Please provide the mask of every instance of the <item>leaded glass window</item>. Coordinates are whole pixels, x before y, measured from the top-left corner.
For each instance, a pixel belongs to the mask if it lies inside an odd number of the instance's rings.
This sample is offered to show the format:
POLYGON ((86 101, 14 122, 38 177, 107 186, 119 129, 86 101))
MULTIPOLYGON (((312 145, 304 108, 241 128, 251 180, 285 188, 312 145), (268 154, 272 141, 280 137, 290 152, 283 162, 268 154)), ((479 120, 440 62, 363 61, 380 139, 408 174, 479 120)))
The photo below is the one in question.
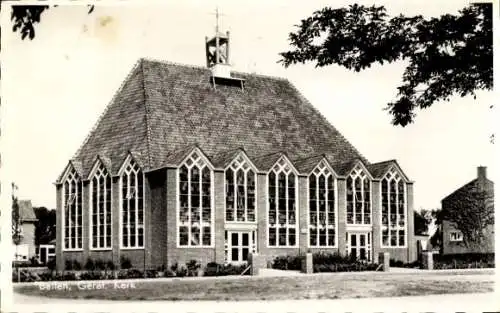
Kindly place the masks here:
POLYGON ((225 188, 226 210, 226 222, 256 222, 256 203, 255 190, 256 174, 244 157, 240 154, 225 171, 225 188))
POLYGON ((351 172, 347 179, 346 186, 347 214, 346 213, 347 224, 363 224, 367 225, 371 224, 371 184, 370 179, 361 166, 357 165, 351 172))
POLYGON ((127 248, 144 248, 144 175, 137 163, 133 160, 130 160, 126 166, 120 179, 121 189, 121 233, 122 247, 127 248))
POLYGON ((112 211, 111 202, 111 177, 108 172, 101 163, 91 180, 91 188, 92 192, 91 199, 91 206, 90 210, 91 220, 90 230, 91 246, 92 249, 106 249, 111 248, 111 242, 112 234, 111 229, 112 225, 111 218, 112 211))
POLYGON ((335 203, 335 180, 332 173, 322 160, 309 176, 309 246, 314 247, 334 247, 336 243, 336 226, 335 203))
POLYGON ((296 247, 297 243, 297 221, 296 192, 297 178, 288 162, 282 157, 277 162, 268 175, 268 201, 269 205, 268 216, 268 242, 269 246, 283 247, 290 246, 296 247))
POLYGON ((83 186, 79 176, 74 169, 71 169, 63 185, 63 199, 64 216, 63 223, 64 234, 63 232, 64 249, 69 250, 75 250, 82 249, 82 229, 83 225, 82 210, 82 204, 83 186))
POLYGON ((212 191, 212 173, 207 163, 198 151, 194 151, 186 160, 179 169, 179 200, 178 223, 178 245, 184 247, 196 247, 211 246, 212 242, 213 225, 213 217, 211 195, 212 191))
POLYGON ((398 247, 405 246, 406 242, 406 190, 403 178, 393 166, 391 168, 381 181, 381 200, 382 208, 381 217, 382 221, 381 225, 382 237, 382 246, 398 247))

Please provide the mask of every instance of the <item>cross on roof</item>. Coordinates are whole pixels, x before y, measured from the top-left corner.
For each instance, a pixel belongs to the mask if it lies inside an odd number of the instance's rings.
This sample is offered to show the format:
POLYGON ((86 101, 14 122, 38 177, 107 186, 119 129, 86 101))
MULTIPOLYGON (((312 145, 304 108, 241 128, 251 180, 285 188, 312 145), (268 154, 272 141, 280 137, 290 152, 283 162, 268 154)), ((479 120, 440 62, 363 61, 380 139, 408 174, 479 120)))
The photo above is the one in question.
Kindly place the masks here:
POLYGON ((220 32, 219 31, 219 16, 225 16, 225 14, 219 13, 219 11, 218 6, 217 6, 215 11, 216 12, 211 14, 215 14, 216 18, 216 33, 220 32))

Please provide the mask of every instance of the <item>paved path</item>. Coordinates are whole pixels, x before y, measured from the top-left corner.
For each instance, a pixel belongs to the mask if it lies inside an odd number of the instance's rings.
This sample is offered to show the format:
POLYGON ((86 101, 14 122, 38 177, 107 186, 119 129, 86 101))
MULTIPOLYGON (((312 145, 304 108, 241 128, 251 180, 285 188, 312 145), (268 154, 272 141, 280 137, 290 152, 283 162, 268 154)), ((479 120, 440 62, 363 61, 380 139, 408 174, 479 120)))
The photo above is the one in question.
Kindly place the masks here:
POLYGON ((477 312, 496 311, 500 310, 500 297, 491 293, 461 294, 434 295, 407 297, 324 300, 254 301, 226 302, 203 301, 193 302, 180 301, 176 302, 162 301, 122 301, 51 299, 14 294, 13 304, 4 308, 6 312, 68 312, 72 311, 99 312, 147 312, 258 312, 336 312, 355 312, 445 312, 477 312))

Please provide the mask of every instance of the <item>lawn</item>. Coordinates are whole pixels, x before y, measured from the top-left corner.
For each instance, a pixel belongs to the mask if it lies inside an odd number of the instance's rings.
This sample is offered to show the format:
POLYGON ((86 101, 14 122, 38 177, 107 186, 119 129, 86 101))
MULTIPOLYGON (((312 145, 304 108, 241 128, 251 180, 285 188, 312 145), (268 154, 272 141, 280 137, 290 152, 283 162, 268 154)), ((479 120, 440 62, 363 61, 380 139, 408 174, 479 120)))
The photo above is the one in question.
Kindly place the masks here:
MULTIPOLYGON (((90 282, 68 282, 67 288, 62 290, 45 290, 52 285, 48 283, 33 285, 15 285, 15 292, 28 295, 43 296, 53 298, 128 300, 224 300, 228 301, 251 300, 308 299, 329 299, 402 296, 452 293, 492 292, 494 289, 493 274, 470 274, 461 275, 426 272, 421 274, 386 274, 350 275, 320 274, 285 277, 250 277, 221 279, 185 280, 168 280, 136 281, 128 285, 115 285, 115 282, 108 281, 99 285, 82 285, 90 282)), ((124 282, 115 281, 120 284, 124 282)))

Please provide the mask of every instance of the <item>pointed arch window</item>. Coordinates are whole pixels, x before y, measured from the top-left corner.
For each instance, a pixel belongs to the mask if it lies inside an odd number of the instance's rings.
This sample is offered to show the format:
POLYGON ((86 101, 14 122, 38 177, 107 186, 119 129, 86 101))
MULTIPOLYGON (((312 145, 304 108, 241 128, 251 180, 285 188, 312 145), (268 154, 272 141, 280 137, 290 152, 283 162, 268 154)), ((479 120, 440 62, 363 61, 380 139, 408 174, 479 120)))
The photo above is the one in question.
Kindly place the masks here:
POLYGON ((346 188, 347 212, 346 216, 347 224, 352 224, 367 225, 371 224, 371 184, 370 179, 361 166, 358 164, 351 172, 347 179, 346 188))
POLYGON ((381 218, 382 246, 391 247, 402 247, 406 246, 406 221, 407 217, 406 212, 406 189, 404 181, 402 177, 394 167, 391 168, 381 181, 381 193, 382 211, 381 218))
POLYGON ((178 246, 183 247, 208 247, 212 246, 213 228, 212 188, 212 172, 207 162, 198 151, 194 151, 186 160, 179 169, 179 194, 178 217, 178 246))
POLYGON ((111 219, 112 209, 111 203, 112 187, 111 177, 105 167, 101 164, 100 164, 91 180, 91 190, 90 227, 91 249, 111 249, 111 243, 112 233, 111 229, 112 225, 111 219))
POLYGON ((63 237, 63 244, 64 250, 78 250, 82 249, 82 229, 83 225, 82 210, 82 202, 83 186, 79 176, 72 167, 63 185, 63 230, 64 228, 63 237))
POLYGON ((335 180, 332 173, 324 161, 321 161, 309 176, 309 247, 335 247, 336 243, 336 223, 335 194, 335 180))
POLYGON ((268 201, 269 205, 268 216, 268 245, 271 247, 297 247, 297 214, 296 195, 297 177, 293 172, 291 167, 285 159, 281 158, 272 169, 268 175, 268 201))
POLYGON ((120 177, 121 193, 120 195, 121 199, 121 242, 122 248, 144 248, 144 175, 138 164, 131 158, 120 177))
POLYGON ((225 213, 226 222, 256 222, 256 197, 255 195, 256 173, 242 155, 240 154, 225 171, 225 185, 226 215, 225 213))

